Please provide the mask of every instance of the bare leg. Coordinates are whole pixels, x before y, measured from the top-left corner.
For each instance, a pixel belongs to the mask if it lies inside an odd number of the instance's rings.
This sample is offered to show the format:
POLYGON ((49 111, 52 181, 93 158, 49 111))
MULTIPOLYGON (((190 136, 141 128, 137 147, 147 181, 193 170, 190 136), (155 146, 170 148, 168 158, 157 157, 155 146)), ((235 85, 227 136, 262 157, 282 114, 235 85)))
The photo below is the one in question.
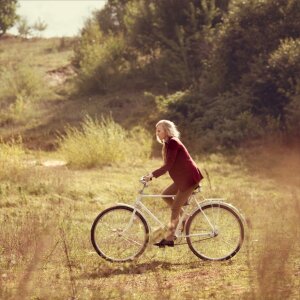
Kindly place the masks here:
MULTIPOLYGON (((178 191, 178 189, 174 183, 172 184, 165 189, 162 193, 162 195, 176 195, 178 191)), ((163 200, 167 203, 170 208, 172 208, 174 200, 172 199, 174 198, 168 197, 162 197, 163 200)))
POLYGON ((172 209, 170 227, 166 240, 173 240, 174 236, 175 230, 179 221, 179 217, 182 210, 182 206, 186 203, 188 199, 191 195, 198 184, 196 185, 191 187, 184 191, 178 191, 175 197, 173 202, 172 209))

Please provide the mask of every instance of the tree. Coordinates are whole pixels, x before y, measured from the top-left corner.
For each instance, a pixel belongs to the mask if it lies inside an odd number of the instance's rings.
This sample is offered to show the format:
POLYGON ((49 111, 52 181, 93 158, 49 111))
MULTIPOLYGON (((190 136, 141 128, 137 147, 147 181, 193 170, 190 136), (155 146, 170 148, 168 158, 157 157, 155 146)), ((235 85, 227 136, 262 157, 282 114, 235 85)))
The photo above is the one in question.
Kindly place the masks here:
POLYGON ((28 21, 25 17, 21 17, 18 22, 18 24, 17 29, 20 35, 21 36, 25 38, 27 38, 28 35, 30 35, 32 27, 31 29, 31 27, 28 23, 28 21))
POLYGON ((17 0, 1 0, 0 5, 0 36, 1 36, 6 33, 6 31, 14 25, 18 18, 17 14, 16 13, 17 4, 17 0))
POLYGON ((94 13, 94 16, 97 21, 99 25, 101 30, 104 34, 108 34, 112 33, 117 34, 122 33, 126 33, 126 28, 124 22, 124 18, 126 11, 127 4, 131 2, 134 2, 134 0, 108 0, 103 9, 94 13))
POLYGON ((33 25, 32 28, 33 30, 37 31, 39 36, 41 36, 41 33, 49 26, 46 23, 39 18, 33 25))
POLYGON ((300 37, 300 2, 297 0, 262 0, 243 1, 235 0, 231 8, 231 12, 227 17, 221 30, 218 36, 214 37, 214 46, 209 63, 208 77, 207 81, 211 84, 210 90, 214 91, 215 96, 230 89, 245 80, 245 74, 250 72, 259 65, 264 69, 268 64, 269 55, 278 48, 282 40, 289 38, 296 39, 300 37))
POLYGON ((172 74, 173 82, 171 85, 177 88, 190 86, 192 84, 196 84, 202 69, 203 62, 209 52, 209 46, 206 37, 208 29, 216 27, 222 21, 222 17, 228 6, 228 0, 222 3, 222 8, 217 0, 169 0, 165 1, 157 0, 141 0, 128 3, 126 7, 125 22, 129 43, 145 55, 158 54, 154 58, 160 66, 155 68, 160 80, 169 83, 168 74, 172 74))

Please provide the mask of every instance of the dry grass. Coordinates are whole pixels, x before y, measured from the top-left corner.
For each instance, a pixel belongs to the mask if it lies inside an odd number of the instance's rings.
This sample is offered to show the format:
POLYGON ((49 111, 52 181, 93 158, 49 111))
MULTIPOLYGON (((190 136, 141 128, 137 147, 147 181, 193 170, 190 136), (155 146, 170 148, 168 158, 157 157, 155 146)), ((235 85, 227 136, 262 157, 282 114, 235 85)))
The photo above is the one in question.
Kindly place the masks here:
POLYGON ((59 146, 59 151, 65 158, 70 165, 75 167, 88 168, 113 164, 123 162, 137 163, 150 157, 151 151, 151 140, 149 134, 141 128, 135 128, 129 132, 124 129, 118 124, 114 122, 112 118, 106 118, 102 117, 101 121, 95 120, 87 116, 83 122, 80 129, 70 127, 66 129, 66 134, 60 137, 59 146))
MULTIPOLYGON (((108 166, 101 169, 81 170, 70 170, 65 167, 57 168, 49 168, 37 166, 26 169, 27 179, 18 183, 22 190, 16 187, 17 179, 1 181, 1 214, 0 223, 2 228, 0 270, 1 298, 6 299, 20 299, 22 293, 30 298, 49 299, 138 299, 145 297, 152 299, 175 299, 179 298, 190 299, 296 299, 299 295, 299 272, 300 268, 299 251, 299 186, 282 187, 269 175, 268 179, 261 173, 249 172, 242 156, 231 159, 216 155, 202 158, 198 165, 206 168, 210 174, 212 182, 212 191, 204 181, 204 192, 206 196, 225 196, 235 205, 241 209, 248 220, 249 227, 246 232, 246 241, 240 253, 231 261, 218 263, 204 262, 195 257, 185 245, 163 250, 151 246, 137 262, 125 264, 112 264, 101 259, 93 250, 89 241, 90 227, 98 212, 116 202, 132 203, 139 186, 137 178, 161 164, 158 160, 148 161, 130 168, 120 165, 108 166), (32 185, 44 188, 35 188, 32 192, 32 185)), ((162 202, 156 200, 147 204, 168 221, 169 212, 162 202)), ((165 177, 154 182, 151 188, 152 192, 158 192, 170 181, 165 177)))
POLYGON ((143 91, 133 91, 124 86, 124 90, 104 95, 86 95, 76 94, 76 89, 74 85, 74 73, 70 65, 73 54, 72 46, 76 40, 66 38, 22 40, 11 38, 4 40, 0 39, 0 78, 3 79, 1 73, 5 72, 9 80, 1 80, 0 87, 0 137, 7 139, 12 136, 22 135, 24 142, 29 149, 55 150, 57 146, 57 132, 63 133, 67 125, 77 126, 83 121, 85 116, 89 114, 94 120, 102 115, 107 116, 112 115, 114 120, 128 131, 137 125, 144 128, 149 124, 149 120, 155 115, 154 100, 145 95, 143 91), (34 86, 38 75, 41 90, 35 89, 35 95, 38 99, 31 101, 31 97, 24 97, 14 92, 12 88, 16 83, 13 79, 21 77, 21 73, 15 71, 21 65, 25 65, 26 73, 31 73, 33 79, 31 82, 34 86), (13 82, 12 86, 9 82, 13 82))
POLYGON ((300 232, 299 222, 300 208, 299 187, 300 179, 298 170, 300 165, 299 148, 284 147, 274 144, 265 146, 255 150, 255 156, 252 148, 245 156, 246 164, 251 172, 255 172, 261 182, 267 181, 273 184, 268 189, 268 194, 265 194, 265 199, 260 203, 261 212, 257 212, 261 219, 259 223, 261 232, 261 238, 263 242, 259 251, 260 255, 254 260, 255 264, 252 277, 257 279, 256 296, 260 299, 295 299, 300 296, 299 287, 299 258, 297 254, 300 250, 299 244, 300 232))
MULTIPOLYGON (((138 178, 161 165, 159 160, 142 161, 131 164, 120 162, 116 165, 113 157, 111 164, 98 169, 70 169, 66 167, 46 167, 41 164, 27 164, 30 159, 43 160, 45 155, 58 157, 58 153, 29 153, 20 142, 0 143, 0 299, 136 299, 293 299, 300 299, 299 214, 300 168, 299 148, 293 150, 272 145, 230 157, 221 155, 199 156, 199 166, 209 171, 212 188, 204 181, 204 196, 209 197, 225 197, 243 212, 247 220, 246 240, 241 251, 232 261, 216 263, 204 262, 195 257, 185 245, 166 250, 150 247, 138 261, 126 264, 114 264, 104 261, 93 251, 90 241, 90 227, 95 217, 101 210, 118 202, 132 203, 139 187, 138 178)), ((139 120, 141 125, 153 117, 153 103, 140 93, 127 92, 121 95, 117 94, 72 98, 64 97, 60 102, 47 99, 39 104, 33 119, 28 119, 26 125, 11 127, 8 119, 3 124, 0 133, 6 136, 21 132, 26 136, 28 145, 33 148, 53 146, 57 130, 62 130, 66 123, 77 126, 87 113, 95 118, 99 111, 107 115, 112 111, 114 119, 128 129, 139 120), (128 116, 128 106, 132 112, 128 116)), ((47 71, 69 64, 71 48, 60 49, 60 41, 55 39, 22 42, 13 40, 0 44, 0 64, 5 65, 9 62, 14 65, 33 56, 32 65, 45 75, 47 71)), ((149 206, 168 222, 169 211, 161 200, 148 201, 149 206)), ((153 182, 150 192, 159 193, 170 181, 166 176, 153 182)), ((126 150, 128 157, 135 159, 138 146, 132 142, 132 150, 126 150)), ((140 142, 139 131, 132 134, 140 142)), ((75 143, 73 149, 83 150, 75 143)))
POLYGON ((12 65, 17 64, 26 59, 31 62, 31 66, 38 68, 40 72, 45 73, 49 70, 55 69, 67 63, 71 58, 73 54, 72 45, 73 42, 72 39, 64 38, 36 39, 24 40, 17 38, 11 38, 0 41, 0 65, 12 65))

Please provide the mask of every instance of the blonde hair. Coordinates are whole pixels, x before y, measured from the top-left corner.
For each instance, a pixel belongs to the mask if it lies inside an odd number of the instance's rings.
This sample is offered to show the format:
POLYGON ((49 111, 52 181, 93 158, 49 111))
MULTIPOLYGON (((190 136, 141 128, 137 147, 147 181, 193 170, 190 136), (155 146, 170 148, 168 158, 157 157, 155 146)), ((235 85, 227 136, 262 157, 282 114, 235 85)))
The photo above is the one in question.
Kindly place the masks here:
MULTIPOLYGON (((160 124, 165 131, 168 137, 174 137, 178 138, 180 137, 180 133, 177 128, 175 124, 171 121, 167 120, 161 120, 156 124, 156 128, 160 124)), ((158 135, 157 138, 158 142, 163 144, 162 151, 162 157, 165 163, 166 161, 166 150, 165 141, 159 139, 158 135)))
MULTIPOLYGON (((177 128, 175 124, 171 121, 167 120, 161 120, 156 124, 156 128, 160 124, 165 131, 168 137, 174 137, 178 138, 180 137, 180 133, 177 128)), ((159 142, 162 143, 164 142, 158 139, 159 142)))

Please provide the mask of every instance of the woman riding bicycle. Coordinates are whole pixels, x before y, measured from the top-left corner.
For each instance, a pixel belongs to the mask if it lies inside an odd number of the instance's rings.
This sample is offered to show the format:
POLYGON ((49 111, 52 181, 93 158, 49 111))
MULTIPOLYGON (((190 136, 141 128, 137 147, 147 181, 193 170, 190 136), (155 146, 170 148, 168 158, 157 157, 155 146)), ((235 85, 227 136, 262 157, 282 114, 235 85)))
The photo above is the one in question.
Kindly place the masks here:
POLYGON ((174 247, 175 230, 177 226, 182 208, 182 207, 186 202, 203 177, 195 162, 194 162, 186 148, 180 140, 180 134, 174 123, 168 120, 160 120, 156 125, 156 134, 158 142, 163 143, 162 151, 164 166, 143 177, 146 181, 150 180, 154 177, 157 178, 168 171, 173 183, 164 190, 162 194, 165 195, 175 195, 174 200, 170 198, 163 198, 171 208, 171 220, 168 232, 165 238, 154 245, 161 247, 167 246, 174 247))

